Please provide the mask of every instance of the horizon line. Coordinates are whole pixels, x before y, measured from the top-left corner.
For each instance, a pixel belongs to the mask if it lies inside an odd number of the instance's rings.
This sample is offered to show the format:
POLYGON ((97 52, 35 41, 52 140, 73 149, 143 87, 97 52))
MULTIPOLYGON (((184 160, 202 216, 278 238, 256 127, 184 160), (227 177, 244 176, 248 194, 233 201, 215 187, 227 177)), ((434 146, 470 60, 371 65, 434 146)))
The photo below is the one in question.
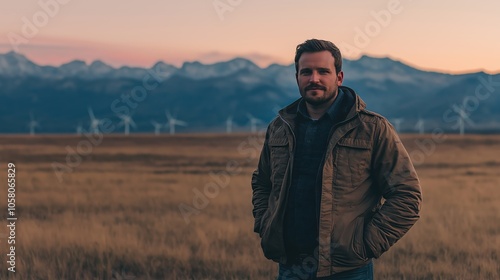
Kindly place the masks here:
MULTIPOLYGON (((180 66, 172 63, 168 63, 161 59, 155 60, 157 61, 150 66, 145 66, 124 64, 118 65, 111 64, 102 59, 87 60, 76 58, 58 65, 56 64, 39 64, 36 62, 25 53, 20 52, 13 50, 11 50, 4 53, 0 53, 0 55, 7 55, 11 53, 23 56, 31 62, 39 66, 60 67, 63 65, 78 61, 84 62, 88 66, 96 62, 100 62, 114 69, 119 69, 124 67, 149 69, 159 63, 163 63, 174 67, 178 69, 182 68, 187 63, 199 63, 203 65, 211 65, 228 62, 239 59, 243 59, 249 61, 259 68, 264 69, 268 68, 273 65, 277 65, 287 67, 294 65, 294 62, 287 64, 276 62, 269 63, 267 66, 263 67, 250 58, 237 55, 231 58, 221 60, 211 63, 206 63, 199 60, 184 60, 180 66)), ((422 67, 414 65, 401 59, 392 57, 389 55, 374 55, 363 53, 357 58, 349 58, 343 57, 343 60, 354 61, 358 61, 365 57, 377 59, 388 59, 395 62, 398 62, 404 65, 423 72, 437 73, 451 75, 462 75, 482 73, 490 75, 496 75, 500 74, 500 70, 490 71, 483 68, 460 71, 444 71, 439 69, 422 67)))

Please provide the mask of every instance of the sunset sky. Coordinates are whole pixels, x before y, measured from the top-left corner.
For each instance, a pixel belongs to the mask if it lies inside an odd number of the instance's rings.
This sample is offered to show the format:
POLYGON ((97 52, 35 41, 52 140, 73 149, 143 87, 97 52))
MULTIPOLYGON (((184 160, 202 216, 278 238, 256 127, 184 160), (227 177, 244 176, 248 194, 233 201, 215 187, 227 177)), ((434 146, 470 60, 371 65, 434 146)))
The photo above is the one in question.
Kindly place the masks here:
POLYGON ((357 58, 363 54, 380 57, 387 56, 422 69, 456 73, 462 73, 482 70, 492 73, 500 72, 500 1, 444 0, 440 1, 420 0, 333 1, 327 0, 203 0, 181 1, 151 0, 146 1, 132 0, 39 0, 35 1, 1 1, 0 54, 15 49, 37 63, 44 65, 58 65, 78 58, 90 62, 100 59, 114 66, 150 66, 160 60, 179 66, 182 62, 198 60, 207 63, 229 59, 238 56, 249 58, 262 67, 274 62, 285 64, 291 63, 296 45, 311 37, 330 40, 337 44, 346 58, 357 58), (49 3, 45 10, 40 3, 49 3))

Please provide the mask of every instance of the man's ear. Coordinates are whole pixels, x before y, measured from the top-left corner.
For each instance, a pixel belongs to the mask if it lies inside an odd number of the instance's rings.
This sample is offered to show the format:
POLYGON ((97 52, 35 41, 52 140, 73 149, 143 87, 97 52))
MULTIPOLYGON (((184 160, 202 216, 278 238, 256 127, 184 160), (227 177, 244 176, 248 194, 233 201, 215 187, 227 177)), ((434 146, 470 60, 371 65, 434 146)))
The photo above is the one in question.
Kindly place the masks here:
POLYGON ((344 75, 343 76, 343 71, 339 71, 341 72, 337 73, 337 77, 338 81, 337 82, 337 86, 341 86, 343 81, 344 75))

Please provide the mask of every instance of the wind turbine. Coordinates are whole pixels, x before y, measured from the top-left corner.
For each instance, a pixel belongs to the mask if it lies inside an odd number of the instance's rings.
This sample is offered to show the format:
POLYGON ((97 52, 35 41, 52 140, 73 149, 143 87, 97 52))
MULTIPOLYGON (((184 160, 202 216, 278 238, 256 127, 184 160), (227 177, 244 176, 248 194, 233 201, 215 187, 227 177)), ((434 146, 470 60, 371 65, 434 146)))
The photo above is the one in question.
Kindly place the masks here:
POLYGON ((178 125, 183 126, 187 126, 187 123, 183 121, 179 120, 172 116, 168 110, 166 110, 167 124, 169 126, 170 134, 173 135, 175 134, 175 126, 178 125))
POLYGON ((419 118, 415 126, 415 129, 419 131, 419 134, 424 134, 424 120, 421 118, 419 118))
POLYGON ((464 122, 464 118, 462 114, 460 114, 458 124, 460 135, 463 136, 464 134, 464 128, 465 124, 464 122))
POLYGON ((30 133, 31 136, 35 135, 35 128, 38 127, 39 127, 39 125, 37 121, 35 121, 32 113, 30 113, 30 121, 28 125, 29 125, 30 133))
POLYGON ((95 116, 91 107, 88 107, 88 111, 91 122, 90 120, 90 129, 93 134, 99 134, 99 125, 101 124, 101 120, 97 119, 95 116))
POLYGON ((401 118, 396 118, 392 120, 394 124, 395 128, 398 133, 400 132, 400 125, 403 121, 405 119, 401 118))
POLYGON ((121 114, 117 116, 123 120, 119 123, 118 122, 118 126, 122 126, 122 124, 125 128, 125 132, 124 133, 125 135, 129 135, 130 125, 135 128, 137 127, 135 123, 132 119, 130 115, 125 115, 121 114))
POLYGON ((453 105, 453 109, 458 113, 459 117, 458 121, 457 126, 459 130, 460 135, 463 136, 465 132, 465 122, 466 122, 472 125, 474 124, 467 113, 465 112, 463 108, 458 107, 457 105, 453 105))
POLYGON ((155 135, 159 135, 160 133, 160 131, 163 126, 164 125, 152 120, 151 123, 154 127, 155 135))
POLYGON ((233 126, 232 116, 229 116, 226 120, 226 133, 229 134, 232 132, 232 124, 233 126))
POLYGON ((250 122, 251 132, 253 133, 257 132, 257 124, 262 123, 262 121, 261 120, 254 117, 250 114, 248 112, 247 117, 248 117, 250 122))
POLYGON ((78 135, 82 135, 83 131, 83 127, 82 127, 81 123, 79 123, 76 128, 76 134, 78 135))

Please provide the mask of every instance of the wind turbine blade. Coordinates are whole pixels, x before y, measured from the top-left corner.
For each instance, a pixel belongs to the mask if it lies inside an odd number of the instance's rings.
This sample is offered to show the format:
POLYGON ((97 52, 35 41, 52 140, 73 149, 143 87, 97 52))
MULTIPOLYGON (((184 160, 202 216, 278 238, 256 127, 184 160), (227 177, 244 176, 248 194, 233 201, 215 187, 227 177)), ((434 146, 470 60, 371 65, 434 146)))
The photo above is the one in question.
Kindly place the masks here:
POLYGON ((179 120, 175 120, 175 123, 176 125, 187 126, 187 123, 183 121, 179 120))
POLYGON ((91 119, 91 120, 95 120, 96 119, 94 115, 93 111, 91 107, 88 107, 88 112, 91 119))
POLYGON ((474 125, 474 123, 470 118, 468 114, 464 111, 460 111, 462 112, 461 117, 464 121, 465 122, 466 122, 470 125, 474 125))
MULTIPOLYGON (((469 118, 469 114, 468 114, 463 110, 464 109, 457 106, 458 105, 453 105, 452 107, 458 114, 460 119, 462 119, 462 120, 470 125, 474 125, 474 122, 469 118)), ((465 105, 465 102, 464 103, 465 105)))
POLYGON ((166 116, 168 120, 172 119, 172 116, 168 110, 165 110, 166 116))

